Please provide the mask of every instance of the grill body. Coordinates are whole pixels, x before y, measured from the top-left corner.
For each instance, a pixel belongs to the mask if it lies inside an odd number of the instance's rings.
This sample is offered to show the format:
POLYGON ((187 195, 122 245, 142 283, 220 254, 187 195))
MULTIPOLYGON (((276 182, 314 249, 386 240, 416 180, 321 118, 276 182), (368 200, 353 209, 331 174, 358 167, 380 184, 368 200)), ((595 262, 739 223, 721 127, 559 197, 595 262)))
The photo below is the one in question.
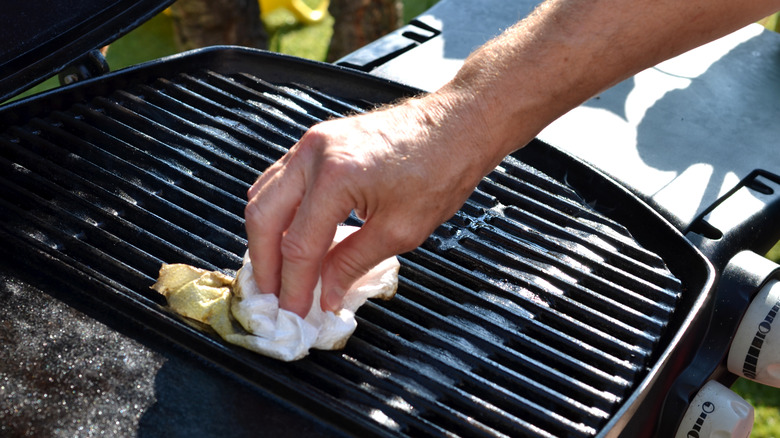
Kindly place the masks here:
MULTIPOLYGON (((0 229, 5 266, 33 284, 27 294, 41 294, 35 285, 103 322, 117 325, 157 352, 181 347, 185 352, 176 366, 188 372, 187 358, 200 358, 224 372, 189 384, 222 386, 240 392, 248 406, 264 406, 266 415, 239 417, 235 433, 290 424, 272 419, 306 417, 305 424, 326 425, 329 432, 349 435, 584 436, 649 434, 666 387, 690 358, 677 348, 708 297, 714 281, 711 266, 682 235, 638 199, 586 165, 538 141, 507 158, 477 189, 462 209, 415 251, 403 255, 399 295, 389 303, 369 303, 358 312, 359 327, 343 352, 316 352, 298 363, 281 363, 234 348, 176 318, 150 288, 161 263, 185 263, 230 273, 239 267, 245 244, 242 215, 245 192, 260 171, 280 157, 312 124, 413 95, 415 90, 343 69, 246 49, 213 48, 139 66, 9 106, 1 111, 0 160, 3 188, 0 229)), ((24 386, 24 371, 11 368, 5 373, 24 386)), ((19 349, 25 340, 13 339, 19 349)))

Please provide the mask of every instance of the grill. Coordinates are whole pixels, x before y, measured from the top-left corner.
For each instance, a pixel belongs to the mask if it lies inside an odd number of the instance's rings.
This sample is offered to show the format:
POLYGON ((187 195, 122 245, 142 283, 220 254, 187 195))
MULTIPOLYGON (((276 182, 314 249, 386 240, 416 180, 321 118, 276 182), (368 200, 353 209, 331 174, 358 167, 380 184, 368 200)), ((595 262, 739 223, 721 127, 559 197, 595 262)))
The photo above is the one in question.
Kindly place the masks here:
POLYGON ((399 292, 391 302, 369 302, 357 313, 359 327, 343 351, 314 353, 297 363, 280 363, 236 348, 194 328, 165 309, 163 298, 149 289, 162 263, 184 263, 234 274, 246 245, 242 214, 247 189, 261 171, 280 157, 310 126, 322 120, 358 112, 413 94, 414 90, 338 68, 240 48, 215 48, 139 66, 4 108, 0 113, 3 126, 0 136, 0 233, 6 250, 25 271, 34 270, 79 298, 106 304, 131 322, 162 336, 221 367, 243 381, 286 400, 348 435, 556 436, 587 437, 603 434, 607 423, 642 404, 646 385, 683 365, 667 361, 689 312, 712 283, 709 265, 679 233, 633 196, 579 162, 537 141, 504 160, 479 186, 460 211, 415 251, 402 255, 399 292))

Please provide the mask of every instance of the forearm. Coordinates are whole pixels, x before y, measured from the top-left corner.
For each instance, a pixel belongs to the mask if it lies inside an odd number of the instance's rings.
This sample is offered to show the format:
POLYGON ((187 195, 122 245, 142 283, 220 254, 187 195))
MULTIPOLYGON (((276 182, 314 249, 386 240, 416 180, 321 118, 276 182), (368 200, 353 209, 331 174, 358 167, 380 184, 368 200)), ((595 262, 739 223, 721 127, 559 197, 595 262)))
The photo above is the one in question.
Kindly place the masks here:
POLYGON ((485 161, 484 173, 488 171, 507 154, 529 141, 546 126, 567 111, 612 85, 638 72, 757 20, 780 8, 780 1, 758 0, 747 2, 727 0, 554 0, 542 5, 529 17, 480 49, 469 58, 453 81, 431 96, 436 103, 447 107, 456 113, 453 117, 469 120, 469 124, 482 130, 481 156, 485 161))

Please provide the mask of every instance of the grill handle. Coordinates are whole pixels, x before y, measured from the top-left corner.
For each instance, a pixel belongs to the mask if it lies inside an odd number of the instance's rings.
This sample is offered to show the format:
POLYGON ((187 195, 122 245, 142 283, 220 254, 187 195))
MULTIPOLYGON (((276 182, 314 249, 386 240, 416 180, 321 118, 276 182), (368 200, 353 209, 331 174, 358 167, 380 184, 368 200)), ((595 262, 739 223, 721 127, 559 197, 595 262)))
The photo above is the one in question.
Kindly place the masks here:
POLYGON ((766 254, 780 238, 780 229, 777 225, 780 221, 780 176, 767 171, 758 169, 752 172, 732 189, 704 211, 685 231, 686 237, 694 243, 708 258, 713 264, 718 272, 722 272, 737 253, 743 250, 750 250, 759 254, 766 254))

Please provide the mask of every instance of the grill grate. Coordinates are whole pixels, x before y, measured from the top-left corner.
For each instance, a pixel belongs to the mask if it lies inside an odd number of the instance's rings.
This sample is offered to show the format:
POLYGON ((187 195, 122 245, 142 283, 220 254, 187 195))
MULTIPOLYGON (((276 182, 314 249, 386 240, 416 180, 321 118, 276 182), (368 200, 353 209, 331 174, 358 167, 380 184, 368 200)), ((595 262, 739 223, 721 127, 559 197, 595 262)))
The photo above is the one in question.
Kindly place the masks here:
POLYGON ((358 312, 359 327, 343 352, 315 352, 305 360, 287 365, 239 351, 191 328, 164 310, 162 298, 150 290, 161 263, 186 263, 209 269, 237 270, 245 247, 242 213, 246 191, 258 172, 279 158, 312 123, 369 108, 369 103, 348 101, 303 85, 271 83, 247 72, 226 74, 204 70, 128 86, 4 129, 0 135, 0 234, 30 256, 45 254, 48 269, 70 275, 77 271, 94 281, 86 292, 155 327, 199 353, 226 364, 247 379, 320 412, 336 414, 345 430, 424 435, 595 436, 647 372, 682 289, 659 257, 639 246, 625 228, 591 209, 570 188, 510 156, 479 187, 457 215, 441 227, 418 249, 403 256, 399 293, 390 303, 369 303, 358 312))

